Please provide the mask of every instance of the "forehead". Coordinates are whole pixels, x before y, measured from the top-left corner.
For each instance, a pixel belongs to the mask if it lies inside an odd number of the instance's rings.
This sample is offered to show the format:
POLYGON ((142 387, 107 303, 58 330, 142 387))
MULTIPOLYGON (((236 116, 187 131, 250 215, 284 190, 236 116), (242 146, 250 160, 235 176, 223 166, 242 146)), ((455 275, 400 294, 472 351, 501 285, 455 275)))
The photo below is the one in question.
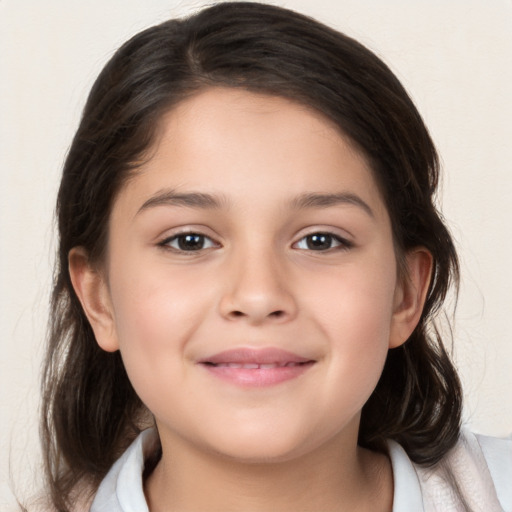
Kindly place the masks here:
POLYGON ((162 143, 170 142, 170 138, 180 138, 181 142, 191 142, 195 147, 201 137, 201 147, 207 150, 211 148, 210 142, 218 149, 227 149, 218 145, 218 135, 236 134, 239 143, 255 146, 259 143, 270 148, 285 150, 288 146, 285 142, 299 141, 304 135, 310 137, 315 133, 316 139, 324 138, 335 144, 343 144, 345 150, 349 150, 363 157, 362 152, 358 151, 355 146, 341 131, 337 125, 326 116, 308 105, 279 96, 226 87, 212 87, 203 90, 178 104, 163 116, 160 122, 155 148, 159 148, 162 143), (279 132, 279 138, 274 136, 279 132))
POLYGON ((357 192, 379 208, 383 207, 379 191, 366 158, 332 121, 313 109, 285 98, 249 92, 244 90, 218 87, 207 89, 180 103, 164 115, 160 121, 156 139, 147 160, 138 170, 134 179, 129 181, 127 189, 134 201, 144 202, 144 197, 163 188, 190 189, 251 201, 258 197, 262 200, 269 201, 283 195, 293 196, 307 193, 357 192))

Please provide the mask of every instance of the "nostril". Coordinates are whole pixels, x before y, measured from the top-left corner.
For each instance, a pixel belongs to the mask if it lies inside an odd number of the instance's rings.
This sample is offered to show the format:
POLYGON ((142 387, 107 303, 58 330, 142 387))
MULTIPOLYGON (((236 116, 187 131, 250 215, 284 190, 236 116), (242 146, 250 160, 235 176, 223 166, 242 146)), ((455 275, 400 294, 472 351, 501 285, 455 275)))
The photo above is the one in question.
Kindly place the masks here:
MULTIPOLYGON (((284 316, 285 316, 285 311, 281 310, 275 310, 277 311, 273 311, 268 314, 268 317, 273 318, 280 318, 284 316)), ((230 316, 233 317, 238 318, 248 316, 243 311, 235 310, 230 312, 230 316)))

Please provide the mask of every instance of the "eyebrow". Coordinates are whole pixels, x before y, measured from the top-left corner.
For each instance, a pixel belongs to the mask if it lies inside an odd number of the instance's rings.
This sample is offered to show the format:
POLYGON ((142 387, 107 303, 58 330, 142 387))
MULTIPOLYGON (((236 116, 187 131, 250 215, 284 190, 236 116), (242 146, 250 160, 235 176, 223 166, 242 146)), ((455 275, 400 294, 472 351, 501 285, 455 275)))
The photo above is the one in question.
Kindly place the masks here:
POLYGON ((227 202, 223 199, 209 194, 196 192, 184 193, 178 193, 173 189, 171 190, 165 190, 158 192, 143 203, 136 214, 138 214, 145 210, 159 206, 180 206, 204 209, 219 209, 227 202))
POLYGON ((335 193, 331 194, 315 193, 308 193, 299 196, 292 201, 292 205, 294 209, 317 208, 328 208, 332 206, 345 205, 347 204, 359 207, 367 213, 370 217, 375 218, 375 214, 369 205, 361 198, 357 195, 352 193, 335 193))
MULTIPOLYGON (((159 206, 181 206, 193 208, 208 209, 219 209, 227 205, 228 201, 224 198, 205 193, 195 192, 183 193, 179 193, 172 189, 158 192, 143 203, 136 214, 138 214, 145 210, 159 206)), ((291 205, 293 209, 321 208, 327 208, 340 205, 353 205, 359 207, 371 217, 375 218, 374 212, 368 204, 361 198, 357 195, 352 193, 335 193, 331 194, 319 193, 307 193, 298 196, 291 201, 291 205)))

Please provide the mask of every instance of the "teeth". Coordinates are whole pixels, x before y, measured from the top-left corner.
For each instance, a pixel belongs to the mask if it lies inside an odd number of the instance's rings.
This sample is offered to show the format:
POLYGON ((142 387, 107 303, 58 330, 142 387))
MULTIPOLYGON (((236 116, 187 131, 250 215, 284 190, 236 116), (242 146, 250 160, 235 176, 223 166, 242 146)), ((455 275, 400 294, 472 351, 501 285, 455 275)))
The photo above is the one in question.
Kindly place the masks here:
POLYGON ((302 363, 286 362, 288 363, 267 363, 263 364, 253 363, 218 363, 213 366, 219 367, 223 367, 239 369, 271 369, 281 367, 292 367, 298 365, 302 363))

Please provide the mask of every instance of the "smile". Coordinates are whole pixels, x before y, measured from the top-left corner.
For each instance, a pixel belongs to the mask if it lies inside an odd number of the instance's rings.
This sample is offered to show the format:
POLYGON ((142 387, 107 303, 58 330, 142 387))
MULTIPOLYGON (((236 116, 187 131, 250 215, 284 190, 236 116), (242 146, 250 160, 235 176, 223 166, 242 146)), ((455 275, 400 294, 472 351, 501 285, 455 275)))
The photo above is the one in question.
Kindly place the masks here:
POLYGON ((269 369, 287 367, 291 367, 306 364, 309 362, 300 363, 290 362, 285 363, 238 363, 204 363, 217 367, 237 368, 250 369, 269 369))
POLYGON ((212 375, 236 385, 247 387, 259 387, 275 385, 296 378, 301 375, 314 365, 315 361, 283 350, 271 348, 254 350, 245 348, 225 351, 202 360, 198 363, 212 375))

